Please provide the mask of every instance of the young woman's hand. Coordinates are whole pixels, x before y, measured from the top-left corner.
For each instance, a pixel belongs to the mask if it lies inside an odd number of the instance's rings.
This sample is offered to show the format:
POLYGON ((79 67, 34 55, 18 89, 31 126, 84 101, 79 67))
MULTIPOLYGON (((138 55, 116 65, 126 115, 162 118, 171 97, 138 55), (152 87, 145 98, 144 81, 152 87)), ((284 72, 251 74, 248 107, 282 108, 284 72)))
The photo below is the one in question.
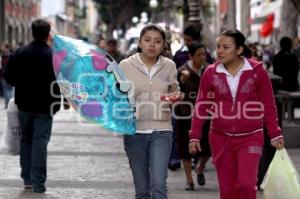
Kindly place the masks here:
POLYGON ((191 141, 189 144, 189 153, 192 154, 196 154, 196 153, 201 151, 201 146, 199 141, 191 141))
POLYGON ((277 149, 283 149, 284 147, 284 141, 283 137, 278 137, 280 138, 271 141, 271 145, 277 149))
POLYGON ((160 100, 163 101, 174 103, 175 102, 183 100, 184 96, 184 94, 180 92, 174 92, 176 93, 169 94, 165 94, 160 96, 160 100))

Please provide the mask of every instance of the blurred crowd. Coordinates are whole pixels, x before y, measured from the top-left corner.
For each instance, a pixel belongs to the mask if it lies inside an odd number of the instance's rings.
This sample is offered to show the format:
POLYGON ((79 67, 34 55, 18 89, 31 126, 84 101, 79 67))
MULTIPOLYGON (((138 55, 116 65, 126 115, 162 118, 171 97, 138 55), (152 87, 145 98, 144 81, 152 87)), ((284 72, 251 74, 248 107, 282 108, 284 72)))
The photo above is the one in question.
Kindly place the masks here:
MULTIPOLYGON (((286 78, 290 78, 291 75, 296 73, 286 72, 286 75, 280 74, 283 72, 278 72, 274 66, 274 57, 281 49, 279 40, 278 44, 264 44, 257 42, 252 43, 248 43, 248 47, 252 50, 250 55, 252 58, 263 62, 265 67, 269 72, 279 76, 284 79, 286 78)), ((136 45, 129 45, 130 41, 124 43, 119 41, 115 39, 106 39, 100 35, 96 43, 99 47, 106 50, 118 63, 125 58, 135 53, 138 46, 137 42, 132 42, 136 45)), ((24 45, 21 42, 13 46, 7 43, 2 43, 0 50, 0 58, 1 62, 0 67, 0 96, 5 98, 5 102, 12 96, 12 88, 6 84, 2 77, 8 57, 15 50, 24 45)), ((166 42, 165 49, 165 56, 171 59, 177 59, 174 57, 177 50, 187 52, 190 41, 185 41, 186 34, 182 34, 180 39, 176 34, 176 38, 171 41, 173 42, 166 42)), ((290 38, 284 42, 288 42, 291 46, 284 49, 286 53, 290 53, 292 57, 296 56, 299 64, 300 62, 300 38, 296 38, 292 39, 290 38)), ((214 52, 209 52, 207 48, 206 49, 207 59, 208 63, 213 63, 216 56, 214 52)), ((191 41, 198 41, 201 43, 205 43, 205 41, 201 41, 201 39, 198 35, 200 33, 196 30, 192 30, 196 36, 190 36, 196 38, 191 41)), ((280 69, 289 71, 292 66, 281 66, 280 69)), ((295 69, 300 66, 294 67, 294 70, 297 74, 297 79, 300 80, 300 77, 298 77, 298 70, 295 69)), ((184 63, 180 63, 176 66, 178 67, 184 63)), ((5 107, 8 104, 6 102, 5 107)), ((188 28, 185 30, 189 31, 188 28)), ((297 89, 291 89, 294 90, 299 90, 297 89)))

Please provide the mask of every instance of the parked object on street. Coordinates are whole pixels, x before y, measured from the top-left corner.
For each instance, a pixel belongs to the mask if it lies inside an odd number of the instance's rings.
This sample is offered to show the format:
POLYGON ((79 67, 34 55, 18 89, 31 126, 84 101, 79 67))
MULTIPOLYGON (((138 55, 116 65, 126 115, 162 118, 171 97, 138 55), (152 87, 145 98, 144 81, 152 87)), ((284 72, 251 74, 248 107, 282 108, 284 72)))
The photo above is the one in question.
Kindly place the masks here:
POLYGON ((21 132, 21 128, 19 119, 18 114, 18 109, 14 101, 14 98, 11 98, 9 104, 8 103, 7 116, 7 125, 2 135, 0 146, 0 151, 7 154, 14 155, 18 155, 19 153, 20 148, 21 132))
POLYGON ((282 149, 283 150, 277 150, 273 159, 266 174, 261 187, 264 191, 263 190, 264 199, 281 199, 285 198, 288 199, 300 199, 300 188, 299 175, 297 171, 286 150, 282 149))
POLYGON ((55 74, 62 92, 68 100, 72 107, 80 113, 80 115, 89 120, 99 123, 102 127, 114 132, 118 132, 124 134, 133 134, 135 131, 135 124, 134 111, 132 106, 133 100, 129 97, 128 92, 131 86, 124 74, 114 59, 102 49, 96 46, 83 41, 74 39, 67 37, 56 35, 53 39, 53 62, 55 74))

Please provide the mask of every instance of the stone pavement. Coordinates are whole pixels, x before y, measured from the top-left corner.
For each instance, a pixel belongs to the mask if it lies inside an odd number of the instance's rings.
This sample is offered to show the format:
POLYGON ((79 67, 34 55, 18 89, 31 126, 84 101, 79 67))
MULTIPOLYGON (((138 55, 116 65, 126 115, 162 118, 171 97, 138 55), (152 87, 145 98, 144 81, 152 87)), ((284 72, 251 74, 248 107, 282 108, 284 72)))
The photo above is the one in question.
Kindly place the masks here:
MULTIPOLYGON (((60 111, 55 117, 53 129, 53 134, 49 146, 48 167, 47 194, 36 194, 29 191, 23 191, 22 182, 19 176, 20 171, 19 164, 19 156, 13 156, 0 154, 0 199, 132 199, 134 193, 131 172, 123 149, 123 145, 121 137, 115 134, 106 132, 97 125, 82 121, 76 113, 72 110, 60 111)), ((203 187, 197 186, 195 192, 188 192, 184 190, 185 184, 185 179, 183 169, 175 172, 170 171, 168 181, 169 195, 169 199, 215 199, 219 198, 215 172, 210 162, 206 169, 207 184, 203 187)), ((289 152, 299 171, 300 168, 300 149, 291 149, 289 152)), ((0 134, 2 134, 6 121, 5 111, 1 108, 0 113, 0 134)), ((262 194, 258 192, 258 199, 262 199, 262 194)))

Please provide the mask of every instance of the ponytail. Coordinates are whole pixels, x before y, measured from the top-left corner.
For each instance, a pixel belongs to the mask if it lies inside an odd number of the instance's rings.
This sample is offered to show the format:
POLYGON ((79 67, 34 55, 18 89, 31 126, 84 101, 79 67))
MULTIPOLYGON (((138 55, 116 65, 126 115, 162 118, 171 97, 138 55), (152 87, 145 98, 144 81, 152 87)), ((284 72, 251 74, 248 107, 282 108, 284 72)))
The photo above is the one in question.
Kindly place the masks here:
POLYGON ((241 55, 247 58, 251 58, 252 56, 252 52, 250 48, 246 45, 243 45, 243 51, 241 55))

